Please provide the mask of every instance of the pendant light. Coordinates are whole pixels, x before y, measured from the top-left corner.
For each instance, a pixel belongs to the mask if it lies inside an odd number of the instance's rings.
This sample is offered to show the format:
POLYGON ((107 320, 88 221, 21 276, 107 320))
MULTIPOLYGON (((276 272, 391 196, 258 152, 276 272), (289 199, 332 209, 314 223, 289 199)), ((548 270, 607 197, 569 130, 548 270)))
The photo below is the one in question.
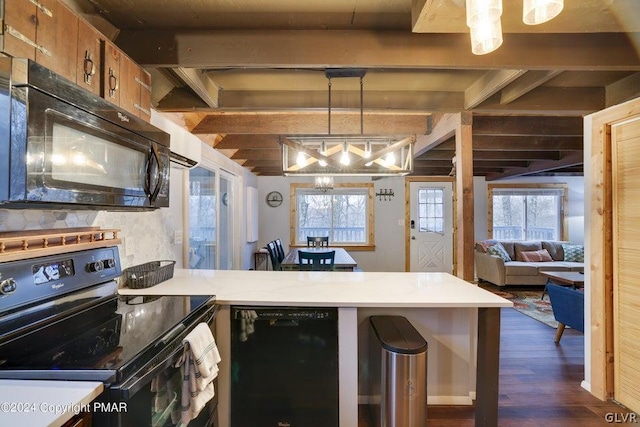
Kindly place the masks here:
POLYGON ((472 28, 477 27, 479 24, 484 23, 492 22, 501 17, 502 13, 502 0, 466 0, 466 9, 467 27, 472 28))
POLYGON ((563 10, 564 2, 563 0, 523 0, 523 22, 528 25, 537 25, 548 21, 556 17, 563 10))
POLYGON ((466 0, 467 25, 470 29, 472 53, 476 55, 482 55, 487 54, 497 49, 503 42, 501 25, 502 5, 502 0, 466 0))
POLYGON ((494 21, 490 22, 482 22, 475 27, 471 28, 470 29, 472 53, 476 55, 482 55, 487 54, 497 49, 503 42, 501 23, 500 17, 494 21))

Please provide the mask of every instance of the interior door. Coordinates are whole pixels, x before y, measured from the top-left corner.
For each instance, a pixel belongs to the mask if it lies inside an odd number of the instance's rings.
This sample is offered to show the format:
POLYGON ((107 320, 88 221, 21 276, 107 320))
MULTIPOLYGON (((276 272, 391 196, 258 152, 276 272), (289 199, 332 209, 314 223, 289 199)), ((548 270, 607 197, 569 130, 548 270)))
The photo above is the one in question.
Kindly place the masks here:
POLYGON ((640 325, 638 321, 640 316, 640 230, 637 226, 640 222, 640 177, 637 173, 640 169, 640 116, 627 122, 612 126, 613 216, 613 254, 614 258, 613 270, 614 358, 614 396, 616 400, 635 412, 640 412, 640 392, 638 386, 640 382, 640 325))
POLYGON ((410 242, 409 246, 410 272, 442 272, 453 273, 453 202, 452 198, 453 186, 451 182, 410 182, 410 242))

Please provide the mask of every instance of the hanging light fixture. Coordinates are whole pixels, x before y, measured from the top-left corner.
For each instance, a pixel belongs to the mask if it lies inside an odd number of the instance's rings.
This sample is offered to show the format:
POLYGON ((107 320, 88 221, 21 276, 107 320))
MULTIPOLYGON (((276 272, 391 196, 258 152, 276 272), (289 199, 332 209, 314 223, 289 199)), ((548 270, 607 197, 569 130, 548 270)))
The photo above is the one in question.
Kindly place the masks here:
POLYGON ((501 25, 502 5, 502 0, 466 0, 466 9, 467 25, 470 29, 471 42, 473 54, 482 55, 489 53, 497 49, 503 42, 501 25))
POLYGON ((523 22, 528 25, 537 25, 548 21, 556 17, 563 10, 564 2, 563 0, 523 0, 523 22))
POLYGON ((301 151, 299 151, 296 158, 296 164, 301 167, 304 167, 306 164, 306 159, 304 153, 301 151))
POLYGON ((475 27, 471 28, 470 29, 472 53, 476 55, 482 55, 487 54, 497 49, 503 42, 501 23, 500 17, 494 21, 490 22, 482 22, 475 27))
POLYGON ((342 152, 340 160, 340 163, 345 166, 347 166, 350 164, 350 160, 348 146, 346 140, 343 144, 342 152))
POLYGON ((316 176, 314 181, 315 183, 315 189, 325 193, 329 190, 333 189, 334 188, 334 184, 333 177, 331 176, 316 176))
POLYGON ((466 10, 467 26, 470 28, 474 28, 481 24, 495 21, 495 20, 500 18, 502 14, 502 0, 466 0, 466 10))

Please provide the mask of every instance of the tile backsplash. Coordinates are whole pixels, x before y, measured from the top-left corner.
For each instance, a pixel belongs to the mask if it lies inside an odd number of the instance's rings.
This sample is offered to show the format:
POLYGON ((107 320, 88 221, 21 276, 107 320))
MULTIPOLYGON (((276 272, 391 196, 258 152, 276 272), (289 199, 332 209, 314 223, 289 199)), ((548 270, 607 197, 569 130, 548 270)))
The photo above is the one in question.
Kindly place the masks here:
POLYGON ((162 209, 146 212, 70 211, 62 210, 44 210, 30 209, 24 210, 0 209, 0 231, 10 231, 56 229, 96 226, 104 229, 113 228, 122 230, 119 235, 123 240, 123 244, 119 245, 119 252, 123 269, 132 266, 155 260, 173 259, 172 237, 175 227, 171 211, 167 209, 162 209))

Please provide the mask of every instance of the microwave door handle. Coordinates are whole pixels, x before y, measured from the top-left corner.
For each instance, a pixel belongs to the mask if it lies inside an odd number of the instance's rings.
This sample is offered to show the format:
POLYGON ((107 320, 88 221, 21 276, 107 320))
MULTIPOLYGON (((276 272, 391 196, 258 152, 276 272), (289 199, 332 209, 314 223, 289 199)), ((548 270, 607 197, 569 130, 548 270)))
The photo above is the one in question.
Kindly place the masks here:
POLYGON ((163 183, 162 165, 162 161, 160 157, 157 149, 157 145, 153 143, 151 151, 147 165, 147 172, 145 182, 145 189, 151 203, 155 202, 160 191, 161 187, 163 183), (154 183, 153 190, 151 188, 152 172, 154 165, 157 165, 156 172, 157 176, 154 183))

